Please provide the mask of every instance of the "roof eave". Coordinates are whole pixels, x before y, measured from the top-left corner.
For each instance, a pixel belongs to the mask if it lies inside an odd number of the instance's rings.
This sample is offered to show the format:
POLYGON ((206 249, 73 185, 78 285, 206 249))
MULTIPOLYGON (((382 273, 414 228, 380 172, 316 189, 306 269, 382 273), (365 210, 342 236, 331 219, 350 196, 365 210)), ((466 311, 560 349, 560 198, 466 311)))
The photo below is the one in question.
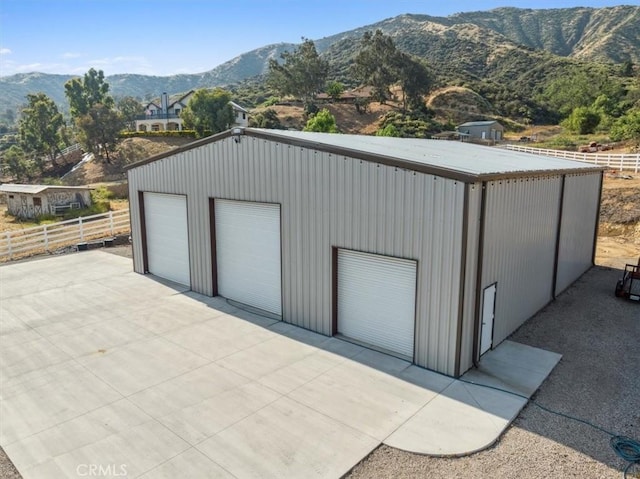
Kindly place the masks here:
POLYGON ((400 158, 332 145, 311 140, 281 136, 276 133, 248 128, 234 128, 145 159, 127 166, 124 170, 129 170, 196 148, 233 136, 240 129, 243 135, 303 148, 313 149, 337 155, 349 157, 432 175, 468 183, 530 177, 554 176, 566 174, 575 174, 604 171, 604 167, 585 166, 584 168, 570 168, 555 170, 531 170, 485 173, 476 173, 468 172, 420 163, 400 158))

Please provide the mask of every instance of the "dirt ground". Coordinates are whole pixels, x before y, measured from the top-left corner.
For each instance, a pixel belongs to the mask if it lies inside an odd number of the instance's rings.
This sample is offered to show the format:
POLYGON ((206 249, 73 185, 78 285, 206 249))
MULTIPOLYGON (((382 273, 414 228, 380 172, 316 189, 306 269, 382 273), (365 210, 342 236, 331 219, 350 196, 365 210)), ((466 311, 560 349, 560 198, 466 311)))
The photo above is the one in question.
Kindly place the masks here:
POLYGON ((624 268, 625 263, 636 263, 640 255, 640 174, 620 174, 614 172, 605 174, 602 193, 598 239, 596 253, 596 264, 619 268, 624 268), (620 178, 620 176, 633 177, 630 179, 620 178))

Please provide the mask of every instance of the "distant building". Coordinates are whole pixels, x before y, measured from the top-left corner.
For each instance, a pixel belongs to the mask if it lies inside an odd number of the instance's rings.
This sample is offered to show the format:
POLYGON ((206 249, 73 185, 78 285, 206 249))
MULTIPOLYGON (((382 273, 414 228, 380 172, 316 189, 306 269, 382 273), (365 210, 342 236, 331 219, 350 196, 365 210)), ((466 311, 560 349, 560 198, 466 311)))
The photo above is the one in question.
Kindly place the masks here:
MULTIPOLYGON (((183 130, 183 121, 180 115, 196 91, 192 90, 185 94, 168 96, 167 93, 163 93, 160 98, 152 101, 145 106, 145 114, 136 118, 136 131, 178 131, 183 130)), ((248 126, 248 111, 234 102, 229 102, 234 111, 236 120, 234 124, 229 126, 248 126)))
POLYGON ((485 121, 479 121, 467 122, 457 126, 457 130, 461 137, 465 137, 471 139, 477 139, 501 141, 504 137, 504 128, 498 121, 492 120, 485 121))
POLYGON ((247 110, 233 101, 228 102, 234 110, 235 118, 235 122, 232 126, 244 127, 248 127, 248 110, 247 110))
POLYGON ((14 184, 1 184, 0 190, 5 196, 9 214, 22 218, 34 218, 41 215, 50 214, 57 215, 71 209, 85 208, 91 204, 90 187, 61 186, 14 184))

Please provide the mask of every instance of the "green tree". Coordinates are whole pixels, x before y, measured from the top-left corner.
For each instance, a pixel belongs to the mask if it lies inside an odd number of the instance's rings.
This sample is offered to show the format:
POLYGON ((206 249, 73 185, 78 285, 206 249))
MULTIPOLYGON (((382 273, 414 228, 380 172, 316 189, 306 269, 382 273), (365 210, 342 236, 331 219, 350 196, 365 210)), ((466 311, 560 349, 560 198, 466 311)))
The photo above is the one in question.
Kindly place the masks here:
POLYGON ((61 129, 64 124, 63 117, 53 100, 43 93, 27 94, 28 105, 22 110, 22 117, 19 123, 19 131, 20 143, 24 151, 31 153, 37 157, 47 156, 54 165, 56 157, 60 152, 60 146, 62 142, 61 129))
POLYGON ((112 162, 109 153, 115 151, 119 140, 119 135, 122 129, 123 123, 122 118, 113 108, 97 103, 90 108, 86 114, 77 118, 76 122, 80 132, 79 136, 87 151, 95 154, 102 158, 103 156, 108 164, 112 162))
POLYGON ((88 114, 90 109, 96 104, 100 104, 104 107, 111 108, 114 106, 114 101, 109 92, 109 85, 105 80, 104 74, 102 70, 97 71, 92 68, 81 78, 74 78, 65 83, 65 94, 69 102, 70 108, 71 116, 75 118, 88 114))
POLYGON ((328 109, 323 109, 310 117, 306 124, 302 131, 311 132, 339 133, 336 123, 335 118, 328 109))
POLYGON ((129 96, 125 96, 117 101, 116 108, 122 119, 126 128, 131 131, 135 131, 135 121, 137 117, 144 114, 144 107, 136 98, 129 96))
POLYGON ((592 134, 599 125, 601 118, 601 114, 589 107, 576 107, 573 111, 562 123, 563 126, 572 131, 581 134, 592 134))
POLYGON ((434 81, 433 75, 427 65, 420 59, 404 53, 399 53, 396 61, 399 75, 399 82, 402 88, 403 94, 403 110, 419 108, 424 105, 424 97, 432 88, 434 81))
POLYGON ((396 58, 398 54, 396 46, 391 37, 386 35, 381 30, 377 30, 373 34, 368 31, 364 33, 361 43, 360 49, 355 59, 352 69, 354 77, 363 84, 373 87, 375 99, 382 103, 392 98, 390 90, 390 86, 398 81, 398 74, 396 62, 396 58))
POLYGON ((561 117, 566 118, 578 107, 590 107, 598 97, 603 95, 617 103, 625 96, 626 90, 619 79, 609 76, 606 71, 599 69, 588 70, 574 68, 548 83, 539 99, 553 110, 559 113, 561 117))
POLYGON ((231 100, 231 93, 220 88, 213 89, 215 90, 203 89, 197 90, 193 95, 188 104, 181 114, 184 124, 186 128, 195 130, 200 137, 221 132, 229 128, 234 123, 234 111, 229 103, 231 100))
POLYGON ((272 109, 266 109, 266 110, 253 114, 249 120, 249 125, 252 127, 272 129, 284 129, 279 119, 276 111, 272 109))
POLYGON ((7 171, 12 176, 19 182, 25 182, 30 180, 35 174, 35 163, 27 158, 24 151, 18 145, 12 145, 4 154, 4 161, 7 171))
POLYGON ((634 141, 636 145, 640 145, 640 109, 636 109, 628 111, 629 112, 617 120, 613 125, 610 132, 611 139, 615 141, 628 140, 634 141))
POLYGON ((301 100, 306 106, 314 101, 317 93, 323 90, 329 70, 329 64, 319 56, 313 41, 303 38, 303 43, 292 52, 285 52, 280 55, 281 63, 274 59, 270 59, 267 80, 267 85, 281 95, 291 95, 301 100))
POLYGON ((344 91, 344 86, 341 82, 335 81, 331 81, 327 87, 326 93, 335 101, 339 100, 344 91))
POLYGON ((378 129, 375 134, 376 136, 393 137, 400 137, 401 135, 400 131, 398 130, 394 124, 390 123, 383 128, 378 129))

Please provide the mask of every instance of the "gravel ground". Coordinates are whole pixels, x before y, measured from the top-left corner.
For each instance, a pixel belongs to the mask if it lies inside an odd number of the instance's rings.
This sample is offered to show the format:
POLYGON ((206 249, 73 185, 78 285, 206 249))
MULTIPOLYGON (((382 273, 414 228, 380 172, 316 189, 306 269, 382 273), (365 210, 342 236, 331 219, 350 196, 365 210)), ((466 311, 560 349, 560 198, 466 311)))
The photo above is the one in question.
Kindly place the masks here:
POLYGON ((22 479, 22 477, 15 468, 13 464, 6 455, 3 449, 0 447, 0 479, 22 479))
MULTIPOLYGON (((614 433, 640 440, 640 304, 614 297, 613 292, 621 271, 604 267, 594 267, 569 289, 512 335, 511 340, 563 354, 563 358, 534 397, 539 404, 586 420, 614 433)), ((548 413, 530 403, 494 446, 477 454, 460 458, 437 458, 408 453, 382 445, 345 476, 350 479, 435 477, 440 478, 620 478, 626 463, 617 457, 609 445, 609 436, 588 426, 548 413)), ((640 464, 631 468, 627 477, 640 477, 640 464)))
MULTIPOLYGON (((511 340, 564 354, 561 361, 534 397, 539 404, 592 422, 608 430, 640 441, 640 304, 613 297, 613 291, 620 276, 620 270, 599 266, 592 269, 552 303, 512 335, 511 340)), ((450 478, 581 478, 620 478, 626 464, 615 455, 609 445, 609 436, 588 426, 548 413, 530 403, 493 447, 470 456, 459 458, 438 458, 409 453, 381 445, 344 477, 350 479, 373 478, 391 478, 395 479, 425 477, 450 478)), ((0 448, 0 479, 17 479, 21 477, 0 448)), ((105 252, 131 257, 131 247, 127 245, 104 249, 105 252)), ((630 470, 629 477, 640 478, 640 464, 630 470)))

